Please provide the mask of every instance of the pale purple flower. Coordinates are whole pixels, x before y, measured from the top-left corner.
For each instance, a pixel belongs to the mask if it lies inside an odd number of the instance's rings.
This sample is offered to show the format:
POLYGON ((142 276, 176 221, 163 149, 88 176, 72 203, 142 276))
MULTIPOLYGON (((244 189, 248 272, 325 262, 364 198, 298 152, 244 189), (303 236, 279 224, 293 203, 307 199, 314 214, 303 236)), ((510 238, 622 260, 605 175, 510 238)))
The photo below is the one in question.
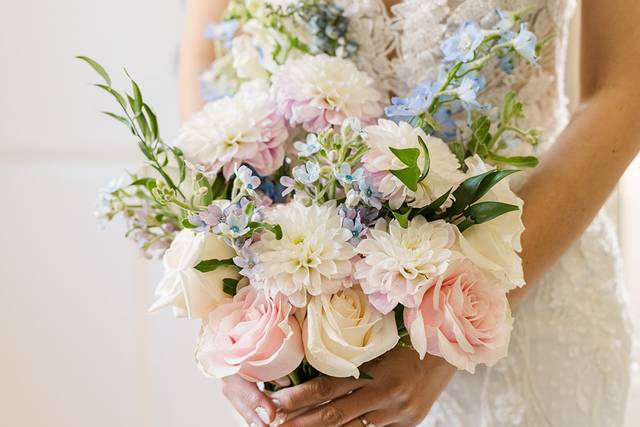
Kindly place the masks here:
POLYGON ((288 176, 282 176, 280 179, 280 184, 285 187, 285 189, 282 193, 283 198, 284 197, 294 191, 296 181, 292 178, 288 176))

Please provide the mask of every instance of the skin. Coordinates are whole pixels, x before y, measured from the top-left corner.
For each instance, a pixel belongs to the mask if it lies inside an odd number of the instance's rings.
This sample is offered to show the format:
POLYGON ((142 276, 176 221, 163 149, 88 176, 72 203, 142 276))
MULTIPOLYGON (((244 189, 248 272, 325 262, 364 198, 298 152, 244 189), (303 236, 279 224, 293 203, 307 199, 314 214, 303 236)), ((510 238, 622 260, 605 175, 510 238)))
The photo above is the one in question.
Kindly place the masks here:
MULTIPOLYGON (((640 39, 640 3, 623 0, 582 0, 582 40, 580 105, 568 126, 544 156, 520 195, 525 200, 523 219, 526 229, 523 238, 523 258, 526 286, 511 292, 509 296, 512 307, 516 305, 585 230, 605 202, 629 164, 640 151, 640 121, 637 117, 640 106, 640 81, 636 74, 640 69, 640 44, 633 42, 640 39)), ((414 350, 398 348, 362 368, 375 379, 366 380, 319 378, 304 384, 279 391, 269 398, 254 385, 238 377, 224 378, 224 393, 245 420, 258 426, 267 426, 254 410, 261 406, 271 422, 279 414, 304 411, 300 416, 285 423, 287 427, 362 426, 362 418, 378 426, 415 426, 422 420, 455 373, 455 368, 435 356, 428 356, 422 361, 414 350)), ((197 76, 214 60, 210 43, 200 36, 204 23, 218 19, 227 1, 189 0, 187 4, 187 20, 180 61, 181 110, 184 120, 202 107, 197 76)))

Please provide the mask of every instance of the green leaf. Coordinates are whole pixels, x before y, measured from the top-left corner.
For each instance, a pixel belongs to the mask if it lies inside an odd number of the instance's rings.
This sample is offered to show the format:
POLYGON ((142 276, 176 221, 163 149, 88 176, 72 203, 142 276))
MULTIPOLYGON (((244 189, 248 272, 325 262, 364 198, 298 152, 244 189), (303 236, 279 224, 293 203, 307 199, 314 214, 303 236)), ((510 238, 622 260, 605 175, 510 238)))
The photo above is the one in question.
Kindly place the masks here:
POLYGON ((218 173, 215 178, 211 186, 212 195, 214 200, 220 199, 224 198, 227 188, 227 183, 222 174, 218 173))
POLYGON ((134 134, 134 130, 132 125, 128 118, 116 114, 111 112, 103 111, 102 113, 118 121, 123 124, 134 134))
POLYGON ((229 278, 225 278, 222 280, 223 284, 223 292, 229 295, 234 296, 235 296, 237 292, 237 288, 239 281, 240 280, 229 278))
POLYGON ((193 229, 197 228, 197 226, 191 223, 188 218, 184 218, 181 223, 184 228, 187 229, 193 229))
POLYGON ((95 86, 102 89, 114 97, 123 110, 125 111, 127 110, 127 106, 126 102, 124 98, 121 94, 110 87, 111 86, 100 84, 95 84, 95 86))
POLYGON ((515 173, 519 172, 519 170, 511 169, 506 169, 504 170, 496 170, 491 173, 484 178, 478 188, 475 197, 475 201, 479 199, 485 195, 492 188, 503 179, 515 173))
POLYGON ((449 145, 449 146, 451 150, 458 160, 461 166, 464 165, 465 155, 465 150, 463 145, 459 142, 454 142, 449 145))
POLYGON ((159 136, 159 128, 157 118, 155 114, 151 108, 146 104, 144 104, 143 107, 144 111, 146 114, 150 128, 152 134, 153 140, 157 140, 159 136))
POLYGON ((107 86, 111 86, 112 82, 110 77, 106 70, 96 61, 86 56, 76 56, 76 58, 83 61, 92 67, 103 79, 106 82, 107 86))
POLYGON ((203 206, 209 206, 213 200, 213 193, 211 189, 210 184, 206 176, 201 173, 198 173, 195 179, 197 187, 197 192, 201 188, 205 188, 208 190, 199 197, 198 203, 203 206))
POLYGON ((199 271, 205 273, 214 271, 219 268, 229 266, 235 266, 235 265, 232 259, 225 259, 221 260, 217 259, 210 259, 208 260, 204 260, 197 264, 194 268, 199 271))
POLYGON ((407 166, 411 167, 416 166, 420 154, 420 150, 416 148, 397 149, 393 147, 389 147, 389 150, 403 163, 407 166))
POLYGON ((428 205, 422 208, 413 215, 414 217, 420 215, 424 216, 428 214, 436 211, 448 200, 450 195, 454 188, 451 188, 450 190, 438 198, 428 205))
POLYGON ((472 137, 469 146, 470 151, 474 153, 483 151, 490 142, 492 138, 490 132, 491 121, 487 116, 481 115, 474 119, 472 126, 472 137))
POLYGON ((452 205, 445 213, 448 217, 462 213, 465 209, 468 206, 476 200, 475 196, 483 180, 494 171, 490 171, 479 175, 471 177, 462 182, 453 193, 454 201, 452 205))
POLYGON ((277 240, 281 240, 283 236, 282 227, 278 224, 273 224, 257 222, 251 222, 248 226, 252 231, 257 231, 261 229, 269 231, 273 233, 277 240))
POLYGON ((501 156, 495 153, 490 152, 488 158, 497 163, 510 165, 520 167, 536 167, 539 162, 538 158, 534 156, 517 156, 509 157, 501 156))
POLYGON ((430 154, 427 146, 425 142, 422 138, 423 137, 418 136, 418 140, 419 144, 423 151, 424 157, 425 158, 424 163, 419 180, 417 181, 419 182, 423 181, 427 176, 429 172, 430 168, 430 154))
POLYGON ((389 172, 395 176, 405 185, 412 191, 417 191, 417 185, 419 181, 421 172, 417 166, 414 166, 399 170, 390 170, 389 172))
POLYGON ((509 212, 520 210, 519 207, 514 205, 498 202, 482 202, 471 206, 465 210, 465 215, 469 221, 470 221, 474 224, 481 224, 489 221, 509 212))
POLYGON ((403 213, 392 211, 392 213, 394 217, 398 222, 402 228, 408 228, 409 221, 409 217, 412 211, 411 207, 405 212, 403 213))
POLYGON ((153 182, 154 187, 155 185, 155 179, 146 177, 148 178, 141 178, 137 179, 130 184, 129 186, 142 186, 147 187, 150 182, 153 182))

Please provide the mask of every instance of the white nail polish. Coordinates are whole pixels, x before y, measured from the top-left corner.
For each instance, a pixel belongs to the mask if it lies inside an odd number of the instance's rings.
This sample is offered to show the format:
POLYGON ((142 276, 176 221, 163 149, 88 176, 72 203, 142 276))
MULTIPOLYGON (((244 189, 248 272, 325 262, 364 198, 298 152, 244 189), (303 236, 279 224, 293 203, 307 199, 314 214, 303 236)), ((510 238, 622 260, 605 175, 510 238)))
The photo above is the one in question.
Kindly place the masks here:
POLYGON ((264 423, 269 424, 270 422, 270 418, 265 408, 261 407, 257 407, 255 410, 256 413, 259 417, 264 423))
POLYGON ((278 412, 277 414, 276 412, 276 417, 272 424, 270 425, 275 426, 279 426, 285 423, 287 419, 287 414, 282 412, 278 412))
POLYGON ((250 425, 250 427, 258 427, 258 426, 255 422, 251 422, 250 425))

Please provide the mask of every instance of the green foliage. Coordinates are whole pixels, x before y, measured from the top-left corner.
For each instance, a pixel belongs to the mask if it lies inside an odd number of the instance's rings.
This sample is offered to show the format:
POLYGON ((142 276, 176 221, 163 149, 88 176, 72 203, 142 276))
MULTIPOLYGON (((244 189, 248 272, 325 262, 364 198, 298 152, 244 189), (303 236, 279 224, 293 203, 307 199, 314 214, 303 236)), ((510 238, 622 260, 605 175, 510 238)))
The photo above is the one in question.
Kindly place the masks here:
POLYGON ((398 222, 402 228, 408 228, 409 220, 409 218, 412 212, 412 208, 408 208, 404 213, 393 211, 392 212, 392 213, 394 217, 398 222))
POLYGON ((516 170, 492 170, 476 176, 471 177, 462 182, 458 188, 453 192, 454 200, 453 204, 444 212, 443 217, 451 218, 464 212, 466 208, 478 200, 483 196, 494 186, 504 178, 518 171, 516 170))
POLYGON ((211 272, 217 270, 218 268, 230 266, 235 266, 235 265, 232 259, 221 259, 223 260, 215 259, 211 259, 207 260, 204 260, 198 263, 194 268, 199 271, 203 273, 211 272))
POLYGON ((230 278, 224 278, 223 281, 223 292, 231 296, 235 296, 237 292, 237 285, 238 287, 239 280, 230 278))
POLYGON ((423 139, 419 136, 418 138, 419 148, 410 148, 400 149, 389 146, 389 149, 401 162, 407 166, 406 168, 393 170, 388 171, 395 176, 408 188, 412 191, 417 191, 418 183, 427 177, 430 167, 430 157, 428 149, 423 139), (424 157, 424 162, 421 169, 418 165, 418 161, 420 156, 421 150, 424 157))
POLYGON ((482 224, 498 217, 506 213, 519 210, 519 207, 514 205, 498 202, 492 202, 482 202, 471 206, 464 211, 465 219, 458 226, 461 232, 463 232, 470 227, 476 224, 482 224))

